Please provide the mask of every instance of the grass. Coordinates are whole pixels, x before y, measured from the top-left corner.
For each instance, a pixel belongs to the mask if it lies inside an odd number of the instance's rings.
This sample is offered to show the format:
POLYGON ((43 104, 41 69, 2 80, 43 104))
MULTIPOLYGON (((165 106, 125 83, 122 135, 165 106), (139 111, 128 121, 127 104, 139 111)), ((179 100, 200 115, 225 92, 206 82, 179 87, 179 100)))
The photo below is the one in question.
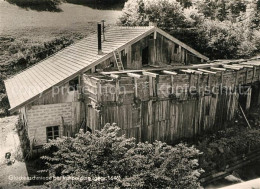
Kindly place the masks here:
POLYGON ((5 109, 9 109, 4 87, 3 80, 12 75, 20 71, 46 57, 46 56, 56 52, 62 48, 88 35, 96 30, 96 23, 105 18, 107 25, 111 25, 116 24, 118 18, 121 13, 119 10, 108 10, 104 9, 100 10, 94 9, 86 5, 81 5, 66 3, 61 4, 57 7, 62 11, 58 12, 38 11, 30 9, 22 8, 3 0, 0 0, 0 82, 0 116, 6 115, 5 109), (51 48, 48 52, 44 52, 47 48, 51 48))

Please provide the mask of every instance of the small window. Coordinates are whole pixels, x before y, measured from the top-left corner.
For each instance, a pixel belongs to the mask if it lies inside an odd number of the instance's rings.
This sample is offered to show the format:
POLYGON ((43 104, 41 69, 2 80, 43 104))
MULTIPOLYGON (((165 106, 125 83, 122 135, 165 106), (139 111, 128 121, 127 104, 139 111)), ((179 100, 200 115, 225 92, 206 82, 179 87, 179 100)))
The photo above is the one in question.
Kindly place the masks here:
POLYGON ((176 54, 178 53, 179 45, 175 44, 174 51, 175 55, 176 54))
POLYGON ((78 77, 74 79, 69 81, 69 89, 70 91, 74 91, 78 90, 79 81, 78 77))
POLYGON ((57 139, 55 138, 59 137, 59 126, 50 126, 52 127, 47 127, 46 129, 47 141, 50 140, 57 139))

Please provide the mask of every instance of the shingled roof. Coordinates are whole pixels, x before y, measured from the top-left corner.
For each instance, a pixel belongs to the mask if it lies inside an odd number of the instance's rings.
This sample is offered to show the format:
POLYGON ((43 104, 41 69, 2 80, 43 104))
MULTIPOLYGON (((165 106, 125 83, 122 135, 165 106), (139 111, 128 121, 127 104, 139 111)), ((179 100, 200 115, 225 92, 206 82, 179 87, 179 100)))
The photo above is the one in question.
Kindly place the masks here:
POLYGON ((192 53, 203 59, 208 60, 208 58, 202 55, 158 28, 152 26, 150 27, 111 27, 106 32, 106 40, 102 44, 102 50, 103 54, 98 55, 97 50, 97 35, 95 34, 91 35, 72 45, 62 50, 29 68, 20 73, 15 75, 7 80, 5 80, 5 84, 11 109, 10 110, 16 109, 37 98, 42 94, 50 90, 54 86, 59 86, 74 78, 78 75, 88 70, 103 61, 113 56, 113 51, 117 49, 122 50, 126 46, 134 43, 146 36, 156 31, 164 35, 192 53))

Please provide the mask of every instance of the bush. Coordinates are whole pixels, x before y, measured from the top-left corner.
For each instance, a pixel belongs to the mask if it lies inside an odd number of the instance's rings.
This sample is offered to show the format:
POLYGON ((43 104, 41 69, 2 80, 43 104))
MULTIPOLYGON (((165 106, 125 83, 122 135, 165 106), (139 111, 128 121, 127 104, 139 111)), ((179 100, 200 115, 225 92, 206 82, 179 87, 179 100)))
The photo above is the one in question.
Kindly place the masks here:
POLYGON ((226 167, 230 163, 229 161, 233 158, 240 155, 248 153, 250 150, 254 150, 259 149, 260 145, 260 130, 258 129, 246 130, 248 129, 236 127, 238 128, 230 128, 225 131, 220 131, 215 134, 211 136, 203 137, 202 141, 196 146, 204 154, 200 159, 200 165, 206 172, 212 169, 217 169, 215 170, 221 171, 221 169, 226 167))
POLYGON ((258 51, 257 46, 257 42, 253 39, 257 37, 257 33, 253 32, 249 29, 242 23, 233 23, 229 21, 223 21, 223 22, 216 20, 211 20, 205 19, 198 27, 198 36, 197 43, 200 43, 201 48, 203 48, 206 55, 208 55, 215 59, 221 59, 226 58, 224 59, 234 58, 249 57, 253 55, 258 51))
POLYGON ((54 179, 46 184, 51 187, 59 187, 66 188, 71 187, 82 188, 105 188, 109 187, 132 188, 199 188, 199 183, 198 179, 202 171, 198 166, 198 160, 196 159, 199 155, 199 151, 193 147, 189 147, 184 144, 179 144, 173 147, 161 142, 156 141, 152 144, 147 143, 140 143, 136 144, 134 138, 126 139, 125 136, 118 136, 119 128, 115 126, 111 126, 107 123, 101 131, 96 131, 92 134, 88 132, 86 133, 80 132, 75 138, 63 137, 46 144, 45 148, 49 149, 56 146, 57 150, 50 156, 43 156, 49 169, 43 170, 48 172, 51 177, 56 175, 79 178, 90 178, 92 179, 74 180, 75 181, 54 179), (104 180, 96 181, 97 178, 104 178, 104 180))

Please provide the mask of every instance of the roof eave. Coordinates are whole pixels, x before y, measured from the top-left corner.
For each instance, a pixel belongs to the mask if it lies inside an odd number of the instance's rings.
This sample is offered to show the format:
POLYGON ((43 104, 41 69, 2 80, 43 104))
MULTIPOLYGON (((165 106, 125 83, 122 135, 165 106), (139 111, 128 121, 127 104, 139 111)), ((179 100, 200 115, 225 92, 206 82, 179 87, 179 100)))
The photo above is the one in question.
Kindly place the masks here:
POLYGON ((166 37, 177 44, 181 46, 195 55, 204 60, 208 61, 209 59, 209 58, 203 55, 189 46, 182 42, 177 39, 164 31, 156 27, 155 31, 156 29, 156 33, 157 32, 166 37))

